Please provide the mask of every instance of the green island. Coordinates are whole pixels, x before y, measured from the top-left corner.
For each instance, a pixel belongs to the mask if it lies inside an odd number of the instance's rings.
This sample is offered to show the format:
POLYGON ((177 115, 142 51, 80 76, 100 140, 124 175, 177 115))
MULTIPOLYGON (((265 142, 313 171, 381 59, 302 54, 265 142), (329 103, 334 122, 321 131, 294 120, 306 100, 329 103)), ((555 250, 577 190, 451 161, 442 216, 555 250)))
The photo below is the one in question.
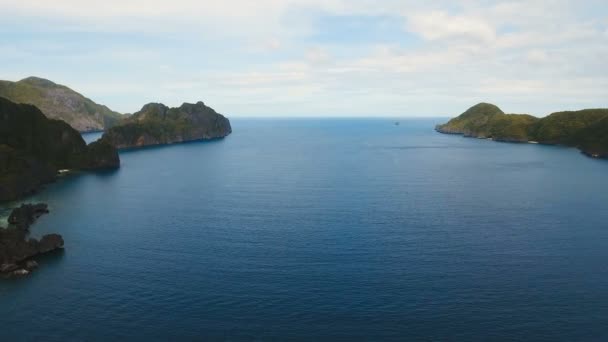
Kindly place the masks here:
MULTIPOLYGON (((56 180, 60 175, 69 171, 115 169, 120 167, 119 149, 223 138, 232 132, 229 120, 202 102, 191 104, 185 103, 177 108, 170 108, 162 104, 153 103, 146 105, 138 112, 132 115, 121 115, 95 103, 70 89, 47 80, 32 77, 15 83, 0 80, 0 203, 19 200, 40 190, 43 186, 56 180), (87 145, 79 132, 105 129, 105 133, 101 139, 87 145)), ((29 229, 38 217, 49 212, 46 203, 22 205, 13 209, 4 228, 0 227, 0 277, 22 276, 28 274, 39 265, 34 259, 40 255, 63 249, 64 243, 62 236, 57 234, 47 234, 39 240, 30 236, 29 229)))
POLYGON ((576 111, 566 111, 553 113, 543 118, 539 118, 525 114, 506 114, 497 106, 487 103, 480 103, 470 108, 459 116, 443 124, 435 126, 436 131, 447 134, 459 134, 468 137, 491 139, 496 141, 522 143, 534 143, 569 146, 578 148, 582 153, 595 158, 608 158, 608 109, 587 109, 576 111))
POLYGON ((122 120, 118 125, 111 128, 105 132, 101 140, 120 149, 169 144, 200 140, 208 140, 226 137, 232 132, 229 120, 202 102, 198 102, 194 104, 186 103, 176 108, 170 108, 162 104, 156 103, 147 104, 138 112, 122 120))
POLYGON ((66 122, 76 130, 82 132, 104 130, 113 126, 121 119, 122 115, 109 109, 108 107, 98 104, 75 91, 63 85, 57 84, 46 79, 35 77, 29 77, 16 82, 6 81, 0 81, 0 96, 12 101, 12 102, 35 105, 49 118, 62 120, 66 122))
MULTIPOLYGON (((223 138, 232 132, 229 120, 202 102, 191 104, 185 103, 177 108, 170 108, 162 104, 153 103, 146 105, 138 112, 132 115, 122 115, 97 104, 68 88, 40 78, 31 77, 18 82, 0 81, 0 203, 18 200, 38 191, 46 184, 54 181, 66 171, 113 169, 120 167, 118 149, 223 138), (102 138, 88 145, 83 141, 80 131, 106 130, 102 138)), ((39 240, 30 237, 29 228, 39 216, 49 212, 45 203, 25 204, 12 210, 5 228, 0 227, 0 277, 20 276, 27 275, 39 265, 34 259, 40 255, 62 249, 64 244, 62 236, 57 234, 47 234, 39 240)))

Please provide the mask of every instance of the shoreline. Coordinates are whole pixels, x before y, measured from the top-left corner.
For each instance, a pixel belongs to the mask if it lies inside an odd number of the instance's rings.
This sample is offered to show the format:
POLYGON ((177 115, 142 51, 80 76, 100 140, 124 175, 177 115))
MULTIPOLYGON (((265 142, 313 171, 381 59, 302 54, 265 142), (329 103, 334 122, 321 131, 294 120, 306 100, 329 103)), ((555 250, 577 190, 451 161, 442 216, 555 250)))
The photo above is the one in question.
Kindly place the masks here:
POLYGON ((476 136, 462 132, 447 131, 443 130, 439 127, 435 127, 435 131, 438 133, 448 135, 456 135, 461 136, 465 138, 469 138, 485 140, 490 140, 496 142, 504 143, 521 144, 528 144, 550 146, 554 146, 568 148, 573 148, 577 149, 580 153, 592 159, 604 160, 608 160, 608 153, 607 155, 586 151, 581 149, 580 147, 554 143, 538 141, 511 139, 498 139, 491 137, 480 136, 476 136))

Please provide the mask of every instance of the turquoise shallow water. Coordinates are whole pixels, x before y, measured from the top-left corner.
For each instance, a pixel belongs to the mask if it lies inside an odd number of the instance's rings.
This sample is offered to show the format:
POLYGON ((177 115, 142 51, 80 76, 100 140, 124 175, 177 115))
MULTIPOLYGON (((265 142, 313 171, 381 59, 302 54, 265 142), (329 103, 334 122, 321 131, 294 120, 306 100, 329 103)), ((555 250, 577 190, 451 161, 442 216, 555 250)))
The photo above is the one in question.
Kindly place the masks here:
POLYGON ((307 120, 233 119, 234 134, 223 140, 168 146, 121 153, 122 168, 114 172, 77 175, 57 182, 31 200, 47 201, 52 212, 32 228, 35 235, 56 231, 66 238, 65 252, 42 259, 41 268, 29 278, 0 282, 0 341, 34 340, 56 341, 73 340, 376 340, 380 339, 475 340, 517 339, 536 340, 606 340, 608 336, 608 162, 586 158, 573 149, 546 146, 509 144, 437 134, 432 127, 444 119, 404 120, 396 127, 393 120, 307 120))

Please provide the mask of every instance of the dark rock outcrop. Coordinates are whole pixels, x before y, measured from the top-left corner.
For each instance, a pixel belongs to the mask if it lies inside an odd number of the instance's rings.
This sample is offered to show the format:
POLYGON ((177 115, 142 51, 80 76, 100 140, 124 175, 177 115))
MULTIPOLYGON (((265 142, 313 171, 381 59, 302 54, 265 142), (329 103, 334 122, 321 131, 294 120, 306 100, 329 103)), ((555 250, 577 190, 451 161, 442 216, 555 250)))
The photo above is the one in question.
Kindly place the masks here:
POLYGON ((38 263, 31 258, 63 248, 64 244, 63 238, 57 234, 49 234, 44 236, 39 240, 32 238, 28 238, 29 232, 29 228, 39 216, 48 212, 46 204, 26 204, 13 210, 9 218, 9 228, 0 228, 0 275, 7 276, 21 276, 26 275, 34 269, 38 267, 38 263))
POLYGON ((13 200, 33 193, 39 189, 44 184, 54 181, 56 177, 57 169, 51 166, 47 163, 17 150, 9 146, 0 144, 0 201, 13 200))
POLYGON ((81 169, 91 170, 106 169, 115 169, 120 167, 120 160, 117 149, 110 144, 104 141, 98 140, 88 145, 87 148, 85 160, 81 169))
POLYGON ((441 133, 452 134, 460 134, 466 137, 485 138, 490 138, 497 141, 510 142, 532 142, 576 147, 586 155, 597 158, 608 158, 608 109, 589 109, 577 111, 557 112, 541 119, 525 114, 506 114, 496 106, 486 103, 482 103, 472 107, 459 116, 444 124, 436 126, 436 130, 441 133))
POLYGON ((138 112, 123 121, 118 125, 106 131, 101 140, 110 144, 119 149, 178 143, 191 141, 216 139, 225 137, 232 132, 229 120, 202 102, 194 104, 185 103, 177 108, 170 108, 162 104, 155 103, 147 104, 138 112))
POLYGON ((0 201, 14 200, 34 192, 42 185, 55 180, 58 170, 65 169, 94 169, 117 168, 120 164, 117 150, 110 144, 100 141, 87 146, 80 134, 65 122, 46 118, 39 109, 34 106, 14 103, 4 98, 0 98, 0 201))
POLYGON ((40 254, 47 253, 63 247, 64 245, 64 241, 61 235, 57 234, 49 234, 42 237, 38 245, 38 250, 40 254))
POLYGON ((47 204, 42 203, 37 204, 23 204, 18 208, 14 209, 11 213, 8 219, 9 226, 13 226, 19 229, 27 230, 39 217, 49 212, 47 204))

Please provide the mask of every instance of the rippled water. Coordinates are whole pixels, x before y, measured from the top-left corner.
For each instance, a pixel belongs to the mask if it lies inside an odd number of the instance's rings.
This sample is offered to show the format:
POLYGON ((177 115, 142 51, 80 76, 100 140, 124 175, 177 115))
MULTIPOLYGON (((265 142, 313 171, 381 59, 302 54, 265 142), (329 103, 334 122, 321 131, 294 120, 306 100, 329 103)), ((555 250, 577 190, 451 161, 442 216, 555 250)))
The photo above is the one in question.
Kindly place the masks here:
POLYGON ((77 175, 54 184, 34 199, 49 202, 51 213, 33 227, 33 233, 60 232, 66 240, 65 252, 42 259, 41 268, 29 278, 0 282, 0 340, 177 340, 393 339, 462 340, 524 339, 529 340, 607 340, 608 334, 608 162, 586 158, 571 148, 509 144, 437 134, 432 130, 437 120, 403 120, 398 127, 390 120, 233 120, 234 134, 221 141, 183 144, 121 153, 122 168, 115 172, 77 175))

